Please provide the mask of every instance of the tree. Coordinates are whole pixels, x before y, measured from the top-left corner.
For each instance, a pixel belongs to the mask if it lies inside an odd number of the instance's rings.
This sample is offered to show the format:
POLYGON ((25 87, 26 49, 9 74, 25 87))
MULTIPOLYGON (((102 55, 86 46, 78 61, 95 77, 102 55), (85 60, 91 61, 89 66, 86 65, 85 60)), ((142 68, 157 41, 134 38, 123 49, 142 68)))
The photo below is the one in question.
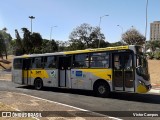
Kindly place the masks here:
POLYGON ((45 39, 43 39, 41 50, 42 53, 46 53, 57 52, 58 50, 58 45, 55 40, 50 40, 52 41, 45 39))
MULTIPOLYGON (((105 47, 109 47, 110 45, 110 43, 103 40, 100 40, 100 46, 103 48, 105 47)), ((99 45, 99 40, 97 39, 96 39, 92 42, 91 47, 92 48, 97 48, 98 43, 99 45)))
MULTIPOLYGON (((70 39, 70 41, 68 41, 72 44, 74 44, 78 43, 77 48, 78 46, 78 45, 83 46, 82 44, 84 44, 85 48, 89 48, 93 46, 91 45, 94 40, 97 40, 97 42, 100 38, 100 40, 104 40, 105 39, 104 34, 100 33, 100 29, 97 27, 93 27, 86 23, 84 23, 82 24, 72 31, 69 37, 70 39)), ((98 43, 97 46, 98 48, 98 43)))
POLYGON ((58 40, 57 42, 56 40, 56 43, 58 47, 58 51, 64 51, 68 50, 69 44, 69 42, 67 41, 62 41, 58 40))
POLYGON ((122 40, 124 40, 124 42, 125 42, 129 45, 143 45, 145 42, 145 38, 140 32, 133 28, 128 30, 123 34, 122 35, 122 40))
MULTIPOLYGON (((7 59, 8 51, 10 47, 10 43, 12 39, 11 35, 8 33, 7 32, 7 28, 2 28, 4 29, 0 30, 0 34, 1 36, 0 37, 1 41, 0 39, 1 45, 1 49, 0 47, 1 51, 0 49, 1 53, 1 56, 4 52, 6 56, 6 60, 7 59)), ((2 57, 3 59, 3 56, 2 57)))
POLYGON ((51 46, 51 51, 53 52, 57 52, 58 50, 58 45, 55 40, 52 39, 50 42, 51 46))
POLYGON ((16 43, 17 39, 15 39, 11 41, 10 44, 10 54, 16 55, 17 48, 17 44, 16 43))
POLYGON ((15 34, 16 38, 14 43, 14 41, 10 42, 12 43, 12 47, 15 47, 15 52, 12 53, 15 53, 15 55, 21 55, 25 53, 24 46, 23 48, 23 43, 21 42, 23 42, 21 38, 17 29, 15 29, 15 34))
POLYGON ((71 42, 69 46, 68 45, 67 50, 71 50, 69 51, 74 50, 80 50, 85 49, 85 45, 81 42, 83 41, 75 40, 73 41, 75 42, 71 42))
POLYGON ((4 45, 5 47, 4 40, 2 34, 0 34, 0 55, 2 58, 3 60, 3 53, 5 50, 4 45))
POLYGON ((31 44, 32 48, 32 51, 29 52, 33 53, 41 53, 41 48, 43 39, 42 38, 40 34, 38 33, 33 33, 31 36, 31 41, 30 41, 32 45, 31 44))
POLYGON ((125 44, 120 41, 117 42, 111 43, 110 44, 111 47, 119 46, 123 46, 125 44))
POLYGON ((23 36, 23 40, 22 44, 23 42, 23 47, 25 51, 26 54, 32 53, 33 43, 32 45, 31 36, 31 32, 26 28, 22 28, 23 34, 24 32, 23 36))

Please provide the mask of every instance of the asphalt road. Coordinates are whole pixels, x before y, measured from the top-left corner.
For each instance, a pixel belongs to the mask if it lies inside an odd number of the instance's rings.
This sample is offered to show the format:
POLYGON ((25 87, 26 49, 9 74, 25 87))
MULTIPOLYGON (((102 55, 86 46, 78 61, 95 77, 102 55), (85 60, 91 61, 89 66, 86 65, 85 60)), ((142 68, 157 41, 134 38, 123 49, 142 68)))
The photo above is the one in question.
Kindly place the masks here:
MULTIPOLYGON (((15 84, 9 81, 0 81, 0 91, 7 91, 14 92, 23 93, 42 98, 66 104, 84 109, 92 111, 94 111, 108 115, 111 114, 106 111, 117 111, 113 113, 115 117, 122 112, 122 114, 126 113, 129 114, 133 114, 132 110, 133 111, 137 113, 136 111, 149 111, 155 113, 152 111, 160 111, 160 95, 156 94, 132 94, 116 93, 112 93, 110 97, 111 98, 103 98, 95 97, 91 91, 75 90, 64 89, 52 88, 45 88, 42 90, 35 90, 33 87, 29 86, 24 86, 15 84), (127 111, 131 111, 132 112, 127 112, 127 111)), ((143 120, 151 119, 153 120, 153 118, 147 118, 149 117, 142 118, 140 117, 136 118, 132 117, 134 118, 129 118, 131 120, 134 119, 145 119, 143 120)), ((117 118, 122 118, 127 120, 128 118, 121 116, 117 118)), ((160 117, 155 117, 154 120, 156 120, 160 119, 160 117)))

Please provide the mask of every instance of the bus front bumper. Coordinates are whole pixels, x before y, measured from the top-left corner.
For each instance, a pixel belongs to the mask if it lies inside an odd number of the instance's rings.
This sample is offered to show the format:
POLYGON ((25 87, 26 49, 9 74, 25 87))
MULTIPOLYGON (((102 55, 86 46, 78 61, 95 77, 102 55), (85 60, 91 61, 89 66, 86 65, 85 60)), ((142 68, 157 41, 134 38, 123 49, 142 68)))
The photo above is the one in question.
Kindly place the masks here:
POLYGON ((146 92, 150 91, 151 87, 152 88, 151 84, 147 85, 141 84, 139 84, 137 88, 137 93, 148 93, 146 92))

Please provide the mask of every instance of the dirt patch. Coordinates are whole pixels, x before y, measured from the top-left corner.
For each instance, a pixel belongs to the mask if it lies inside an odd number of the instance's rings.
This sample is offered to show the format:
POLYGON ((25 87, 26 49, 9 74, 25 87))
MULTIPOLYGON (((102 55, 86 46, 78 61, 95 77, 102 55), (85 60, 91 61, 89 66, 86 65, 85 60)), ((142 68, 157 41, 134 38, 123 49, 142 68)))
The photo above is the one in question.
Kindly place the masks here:
POLYGON ((10 81, 12 79, 12 75, 10 74, 1 74, 0 72, 0 79, 6 80, 10 81))
POLYGON ((152 83, 160 85, 160 60, 148 60, 149 70, 151 82, 152 83))
MULTIPOLYGON (((12 108, 5 104, 1 103, 0 104, 0 111, 3 112, 7 112, 5 111, 11 112, 11 111, 15 112, 15 109, 12 108)), ((21 118, 23 117, 19 118, 17 117, 15 118, 7 117, 3 117, 2 116, 3 120, 37 120, 33 118, 21 118)))
POLYGON ((2 103, 0 103, 0 111, 15 111, 15 110, 6 105, 2 103))
POLYGON ((0 70, 9 69, 11 69, 13 57, 13 55, 9 55, 7 61, 4 56, 4 59, 1 59, 0 57, 0 70))

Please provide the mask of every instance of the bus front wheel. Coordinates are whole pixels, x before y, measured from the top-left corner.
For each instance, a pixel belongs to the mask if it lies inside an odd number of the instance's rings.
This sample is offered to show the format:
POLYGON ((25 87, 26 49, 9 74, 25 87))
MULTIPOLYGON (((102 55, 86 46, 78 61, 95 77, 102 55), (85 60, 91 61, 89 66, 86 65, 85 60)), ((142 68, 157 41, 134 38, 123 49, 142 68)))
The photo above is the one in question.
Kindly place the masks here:
POLYGON ((104 82, 99 82, 95 85, 94 89, 94 93, 95 91, 96 96, 103 97, 109 97, 110 92, 110 88, 108 84, 104 82))
POLYGON ((35 80, 34 85, 35 89, 39 90, 42 89, 43 85, 43 81, 39 78, 38 78, 36 79, 35 80))

